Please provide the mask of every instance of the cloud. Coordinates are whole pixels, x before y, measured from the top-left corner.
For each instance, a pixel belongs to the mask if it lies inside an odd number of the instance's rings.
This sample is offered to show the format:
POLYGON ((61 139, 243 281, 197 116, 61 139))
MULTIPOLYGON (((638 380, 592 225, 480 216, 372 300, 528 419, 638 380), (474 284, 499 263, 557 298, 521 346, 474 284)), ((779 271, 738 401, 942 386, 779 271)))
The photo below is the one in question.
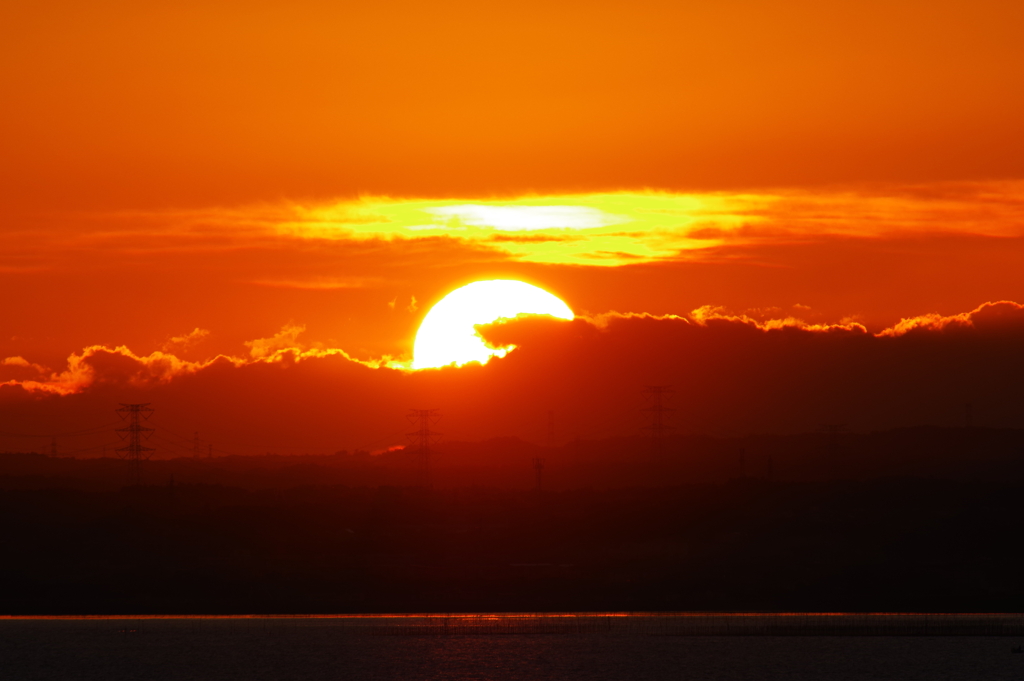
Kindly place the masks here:
POLYGON ((930 332, 944 331, 954 328, 968 328, 973 327, 970 313, 962 313, 950 316, 944 316, 934 313, 930 313, 909 318, 901 319, 899 323, 880 332, 880 336, 898 337, 912 333, 925 331, 930 332))
POLYGON ((676 389, 675 427, 708 432, 723 428, 769 432, 814 429, 822 423, 844 422, 862 429, 928 424, 962 425, 963 403, 970 401, 987 414, 987 425, 1024 426, 1024 396, 1017 387, 1024 379, 1024 307, 1013 302, 986 303, 966 315, 949 315, 950 323, 917 325, 912 332, 889 329, 873 335, 861 324, 811 324, 792 318, 757 320, 704 306, 686 317, 610 313, 561 325, 535 320, 516 320, 480 328, 489 342, 517 346, 517 350, 494 364, 512 384, 524 386, 508 401, 529 400, 530 389, 563 410, 577 399, 611 422, 632 408, 636 427, 643 421, 628 397, 645 384, 672 384, 676 389), (512 375, 537 377, 530 386, 527 378, 514 379, 512 375), (627 399, 612 396, 617 391, 627 399))
POLYGON ((28 380, 34 380, 48 376, 52 371, 48 368, 40 364, 30 362, 22 356, 9 356, 0 361, 0 383, 5 381, 28 380))
POLYGON ((296 279, 254 280, 247 282, 253 285, 275 288, 282 288, 304 290, 335 290, 364 288, 371 285, 377 281, 369 278, 349 278, 322 277, 302 280, 296 279))
MULTIPOLYGON (((212 285, 225 296, 241 282, 255 287, 293 291, 368 291, 375 295, 397 282, 433 299, 428 283, 477 276, 497 270, 549 265, 609 269, 711 264, 746 268, 737 274, 753 281, 771 277, 772 286, 759 286, 749 302, 730 300, 733 305, 768 307, 799 300, 836 320, 856 312, 887 326, 900 315, 946 299, 962 307, 1014 291, 1001 283, 985 284, 996 276, 1012 279, 1012 250, 1024 249, 1024 181, 804 189, 766 189, 755 192, 689 192, 629 191, 490 198, 414 198, 375 196, 328 201, 279 202, 185 211, 128 212, 67 216, 67 222, 40 223, 37 229, 0 234, 0 261, 37 263, 60 274, 37 285, 44 292, 88 276, 87 288, 107 294, 107 277, 147 275, 164 282, 188 267, 195 286, 212 285), (876 272, 866 286, 848 284, 857 303, 836 302, 834 309, 803 287, 790 286, 783 269, 796 268, 821 285, 817 292, 831 291, 866 271, 876 272), (913 287, 886 295, 892 279, 908 276, 931 276, 932 288, 913 287), (964 298, 953 298, 942 288, 958 277, 963 280, 964 298), (902 304, 879 320, 870 313, 898 298, 902 304)), ((119 293, 140 300, 174 297, 176 287, 166 286, 151 291, 119 293)), ((3 275, 37 287, 36 275, 27 271, 3 275)), ((702 293, 678 309, 687 309, 713 297, 702 293)), ((293 300, 267 294, 266 299, 284 307, 293 300)), ((98 336, 91 335, 61 349, 64 353, 98 336)), ((214 329, 206 317, 194 316, 195 323, 214 329)), ((642 309, 642 295, 637 301, 621 309, 642 309)), ((25 353, 21 346, 6 348, 6 354, 25 353)), ((259 293, 231 292, 239 299, 259 293)), ((714 288, 730 289, 728 281, 714 288)))
MULTIPOLYGON (((48 423, 70 409, 99 414, 121 401, 151 401, 163 415, 197 414, 214 421, 212 437, 232 451, 266 451, 271 442, 304 443, 302 451, 370 450, 397 440, 408 430, 404 418, 409 408, 440 408, 446 440, 479 439, 508 434, 544 442, 547 411, 557 411, 563 431, 585 438, 639 434, 647 423, 641 391, 645 385, 673 385, 670 422, 677 432, 775 432, 814 431, 824 423, 847 423, 853 431, 924 424, 961 426, 964 402, 972 402, 977 425, 1024 427, 1024 355, 1024 305, 1003 301, 982 304, 964 315, 931 316, 871 334, 861 324, 811 324, 789 317, 759 320, 705 305, 684 316, 612 313, 566 321, 530 316, 477 327, 490 345, 517 349, 487 364, 412 372, 388 358, 362 363, 340 349, 304 348, 298 340, 304 327, 290 324, 273 336, 249 342, 249 358, 218 356, 194 363, 161 351, 142 356, 122 347, 92 346, 70 356, 66 371, 43 378, 0 384, 0 399, 26 422, 48 423)), ((168 419, 163 426, 185 432, 186 427, 168 419)))
POLYGON ((582 241, 586 239, 585 236, 569 234, 554 234, 550 233, 536 234, 523 234, 519 233, 515 234, 499 233, 491 236, 488 241, 499 243, 532 243, 532 244, 582 241))
POLYGON ((342 350, 317 347, 308 348, 296 339, 305 331, 305 326, 289 324, 271 337, 252 340, 243 344, 250 349, 248 358, 220 355, 198 361, 188 361, 166 351, 158 351, 145 355, 136 354, 125 346, 110 347, 101 345, 90 346, 69 356, 66 369, 60 372, 53 372, 39 365, 30 364, 21 357, 7 358, 0 366, 31 367, 47 375, 31 379, 0 381, 0 385, 32 392, 59 395, 71 395, 106 386, 116 386, 143 389, 169 383, 174 379, 195 374, 212 367, 240 367, 254 364, 277 365, 293 365, 303 361, 331 357, 341 358, 356 365, 373 368, 390 367, 396 370, 407 370, 407 362, 388 356, 366 361, 352 357, 342 350))
POLYGON ((297 339, 306 329, 305 325, 287 324, 277 333, 270 337, 245 342, 246 346, 250 348, 250 356, 255 359, 265 359, 272 356, 280 350, 303 350, 305 346, 299 343, 297 339))
POLYGON ((135 387, 145 387, 168 382, 175 377, 195 372, 216 362, 231 359, 221 357, 201 362, 189 362, 167 352, 159 351, 143 356, 137 355, 123 345, 112 348, 95 344, 73 354, 68 358, 66 370, 59 372, 52 372, 49 376, 35 380, 9 381, 0 385, 19 386, 30 392, 39 392, 60 395, 71 395, 93 386, 105 384, 117 384, 135 387))
POLYGON ((199 343, 210 335, 210 331, 196 327, 194 330, 181 336, 173 336, 163 344, 162 349, 167 352, 174 351, 184 351, 194 346, 199 343))
POLYGON ((445 237, 492 251, 512 260, 543 263, 586 264, 602 267, 685 258, 720 257, 721 249, 768 243, 785 243, 838 237, 872 239, 914 235, 961 234, 999 238, 1024 236, 1024 182, 935 183, 924 185, 854 186, 816 190, 784 189, 749 192, 678 193, 651 191, 628 191, 539 197, 528 196, 478 201, 374 198, 294 208, 293 215, 276 223, 278 231, 307 238, 348 239, 415 239, 445 237))
POLYGON ((629 222, 630 218, 606 213, 599 209, 585 206, 559 205, 514 206, 471 204, 426 208, 427 212, 439 217, 439 222, 446 224, 453 220, 458 225, 469 225, 477 227, 489 227, 499 231, 510 232, 566 229, 573 230, 582 230, 629 222))
POLYGON ((12 366, 29 368, 33 368, 39 371, 46 371, 46 368, 40 365, 31 363, 21 356, 11 356, 3 359, 0 363, 5 366, 12 366))
POLYGON ((765 331, 792 328, 815 332, 840 332, 867 333, 867 328, 858 323, 854 322, 835 324, 810 324, 800 319, 791 316, 777 319, 757 320, 744 314, 737 315, 726 313, 722 308, 711 306, 703 306, 694 310, 690 314, 690 319, 699 325, 706 326, 710 323, 724 322, 747 325, 765 331))
POLYGON ((988 332, 1024 331, 1024 306, 1011 301, 988 302, 969 312, 945 316, 933 313, 902 319, 895 325, 880 332, 879 336, 897 337, 912 334, 964 331, 971 329, 988 332))

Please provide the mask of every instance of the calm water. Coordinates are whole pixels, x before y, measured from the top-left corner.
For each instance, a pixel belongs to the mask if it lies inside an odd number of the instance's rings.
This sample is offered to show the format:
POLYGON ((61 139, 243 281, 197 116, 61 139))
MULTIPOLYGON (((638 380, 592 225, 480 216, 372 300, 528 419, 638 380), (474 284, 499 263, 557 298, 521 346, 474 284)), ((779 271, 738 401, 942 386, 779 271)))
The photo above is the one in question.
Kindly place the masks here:
POLYGON ((7 680, 50 679, 183 679, 222 680, 417 679, 480 680, 585 679, 589 681, 806 679, 995 680, 1024 678, 1024 655, 1010 652, 1024 641, 1021 637, 929 636, 681 636, 607 632, 556 634, 458 635, 372 635, 334 620, 16 620, 0 621, 0 678, 7 680))

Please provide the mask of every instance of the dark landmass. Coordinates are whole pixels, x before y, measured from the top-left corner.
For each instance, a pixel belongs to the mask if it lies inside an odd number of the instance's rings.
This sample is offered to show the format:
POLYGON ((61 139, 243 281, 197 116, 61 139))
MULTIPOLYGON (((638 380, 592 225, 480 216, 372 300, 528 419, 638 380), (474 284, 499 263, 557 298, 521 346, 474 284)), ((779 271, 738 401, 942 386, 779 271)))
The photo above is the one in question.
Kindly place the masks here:
POLYGON ((124 486, 126 462, 108 459, 71 460, 26 454, 0 454, 0 524, 6 556, 0 565, 0 614, 277 613, 540 611, 819 611, 1018 612, 1024 610, 1019 518, 1024 517, 1024 433, 1015 430, 919 429, 862 435, 819 434, 738 439, 686 438, 669 441, 660 457, 643 441, 612 440, 545 449, 515 440, 449 445, 435 453, 430 488, 413 485, 420 469, 415 452, 395 452, 374 457, 361 453, 319 457, 242 457, 147 461, 142 486, 124 486), (532 459, 544 458, 543 491, 537 493, 532 459))
MULTIPOLYGON (((514 438, 499 438, 481 442, 450 442, 435 448, 430 459, 430 486, 434 488, 485 487, 528 491, 536 486, 534 459, 543 461, 543 488, 548 491, 720 483, 743 477, 795 482, 913 477, 1000 482, 1024 479, 1024 429, 914 427, 873 433, 819 432, 791 435, 752 435, 741 437, 683 436, 665 438, 660 448, 647 438, 581 439, 550 448, 514 438)), ((373 455, 365 451, 343 451, 328 455, 280 455, 160 458, 159 448, 156 457, 144 464, 143 483, 153 485, 176 483, 224 485, 252 490, 310 485, 383 486, 423 486, 422 459, 418 451, 398 449, 373 455)), ((127 463, 114 457, 77 458, 10 452, 0 454, 0 489, 68 488, 97 491, 115 491, 131 481, 127 463)))

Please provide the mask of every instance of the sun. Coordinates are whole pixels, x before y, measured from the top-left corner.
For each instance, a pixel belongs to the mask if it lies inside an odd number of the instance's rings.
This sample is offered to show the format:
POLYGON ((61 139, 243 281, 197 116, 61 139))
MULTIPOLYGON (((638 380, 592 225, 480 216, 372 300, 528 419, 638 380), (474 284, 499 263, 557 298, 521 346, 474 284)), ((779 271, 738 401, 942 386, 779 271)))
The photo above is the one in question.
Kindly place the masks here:
POLYGON ((461 365, 474 361, 485 363, 493 356, 503 356, 508 350, 488 347, 475 329, 475 325, 490 323, 502 318, 513 318, 520 314, 541 314, 568 320, 575 318, 573 312, 561 299, 540 288, 517 280, 487 280, 475 282, 454 290, 432 307, 419 327, 415 340, 412 367, 418 369, 440 367, 452 364, 461 365))

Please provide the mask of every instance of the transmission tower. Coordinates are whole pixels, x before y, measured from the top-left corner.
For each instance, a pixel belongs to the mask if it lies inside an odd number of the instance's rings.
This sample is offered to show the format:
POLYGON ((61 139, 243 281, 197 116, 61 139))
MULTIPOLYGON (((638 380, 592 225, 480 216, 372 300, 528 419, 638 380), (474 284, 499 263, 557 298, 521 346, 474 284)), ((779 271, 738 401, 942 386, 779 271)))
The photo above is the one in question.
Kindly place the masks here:
POLYGON ((431 482, 430 478, 431 470, 431 445, 439 443, 441 434, 431 429, 431 425, 436 425, 441 417, 438 409, 410 409, 407 417, 412 424, 419 428, 407 434, 419 453, 421 481, 424 487, 429 487, 431 482))
POLYGON ((131 485, 141 485, 141 462, 151 457, 155 449, 143 446, 142 441, 149 438, 155 429, 142 426, 142 420, 148 420, 154 411, 148 403, 140 404, 127 404, 121 403, 121 407, 117 411, 123 420, 128 419, 128 426, 116 429, 121 439, 127 439, 129 445, 117 449, 119 457, 128 460, 130 465, 130 475, 131 485))
POLYGON ((826 434, 826 450, 829 455, 836 455, 840 450, 842 442, 841 441, 846 429, 845 424, 825 424, 821 427, 821 431, 826 434))
POLYGON ((641 410, 651 415, 651 425, 644 428, 651 432, 651 440, 652 452, 659 457, 663 451, 665 434, 673 427, 664 423, 664 414, 674 410, 663 405, 665 398, 672 393, 671 386, 665 385, 646 386, 642 393, 645 398, 650 402, 650 406, 641 410))

